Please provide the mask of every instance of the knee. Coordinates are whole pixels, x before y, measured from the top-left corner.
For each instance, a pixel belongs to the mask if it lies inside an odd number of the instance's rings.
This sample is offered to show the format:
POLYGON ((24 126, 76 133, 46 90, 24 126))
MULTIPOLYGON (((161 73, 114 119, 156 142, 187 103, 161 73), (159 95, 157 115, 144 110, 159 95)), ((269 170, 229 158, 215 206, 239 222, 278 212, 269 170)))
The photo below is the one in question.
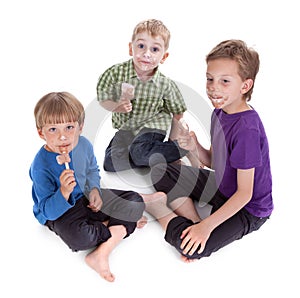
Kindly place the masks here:
POLYGON ((116 170, 112 161, 111 157, 106 157, 104 160, 103 167, 105 171, 112 172, 116 172, 116 170))
POLYGON ((140 167, 144 167, 149 166, 149 162, 146 155, 146 151, 144 147, 143 149, 139 144, 133 144, 130 146, 129 153, 130 157, 135 166, 140 167))
POLYGON ((182 232, 188 227, 195 224, 192 221, 186 218, 181 216, 177 216, 169 222, 169 224, 167 228, 165 236, 165 240, 171 245, 182 255, 188 258, 189 259, 198 259, 202 258, 205 254, 198 254, 199 248, 200 250, 200 245, 192 255, 187 254, 183 253, 184 248, 181 248, 182 241, 181 236, 182 232))
POLYGON ((111 236, 109 229, 103 224, 99 222, 99 225, 85 225, 72 232, 72 235, 70 235, 70 239, 67 241, 68 245, 72 251, 80 251, 90 249, 98 245, 103 242, 107 241, 111 236))

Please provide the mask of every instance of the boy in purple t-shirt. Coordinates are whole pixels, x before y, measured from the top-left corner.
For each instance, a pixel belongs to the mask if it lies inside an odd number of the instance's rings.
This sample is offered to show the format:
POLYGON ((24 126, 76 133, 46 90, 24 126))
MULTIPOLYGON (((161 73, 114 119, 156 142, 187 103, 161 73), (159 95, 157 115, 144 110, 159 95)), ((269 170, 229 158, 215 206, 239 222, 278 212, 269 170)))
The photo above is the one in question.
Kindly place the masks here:
POLYGON ((259 69, 259 54, 240 40, 227 40, 217 45, 206 57, 207 67, 207 94, 215 109, 212 114, 211 129, 211 147, 208 151, 198 141, 194 132, 184 132, 178 140, 180 146, 189 151, 188 156, 193 166, 173 165, 158 165, 152 169, 151 174, 155 188, 161 192, 161 200, 146 200, 146 211, 156 217, 161 225, 166 230, 165 239, 181 253, 183 261, 187 262, 207 256, 228 244, 261 227, 271 215, 273 209, 272 190, 272 179, 270 167, 268 142, 263 125, 257 113, 248 103, 251 98, 256 75, 259 69), (193 201, 204 201, 212 205, 211 214, 202 220, 196 211, 193 201))

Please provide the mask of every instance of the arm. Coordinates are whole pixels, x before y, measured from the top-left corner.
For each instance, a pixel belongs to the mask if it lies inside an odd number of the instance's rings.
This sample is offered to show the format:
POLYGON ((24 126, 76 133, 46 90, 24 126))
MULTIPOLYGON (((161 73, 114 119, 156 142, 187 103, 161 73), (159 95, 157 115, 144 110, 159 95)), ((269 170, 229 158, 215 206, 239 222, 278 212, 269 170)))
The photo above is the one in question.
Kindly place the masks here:
POLYGON ((207 241, 212 231, 217 227, 235 214, 245 206, 250 200, 252 196, 253 191, 254 179, 255 167, 250 169, 245 170, 237 169, 237 189, 235 193, 230 197, 226 203, 215 212, 197 224, 189 227, 183 231, 181 238, 183 239, 181 246, 182 248, 186 247, 183 252, 183 253, 192 255, 201 244, 201 249, 197 252, 200 254, 204 249, 207 241))
POLYGON ((109 111, 113 112, 122 113, 126 113, 131 112, 132 108, 132 104, 130 100, 121 98, 118 102, 111 100, 106 100, 99 102, 102 107, 109 111))
POLYGON ((132 111, 132 105, 131 101, 134 97, 134 86, 127 83, 122 83, 121 90, 121 95, 119 100, 118 101, 114 101, 113 99, 100 100, 99 102, 102 107, 109 111, 120 113, 127 113, 132 111))
MULTIPOLYGON (((30 176, 33 182, 33 187, 32 191, 33 199, 35 203, 34 209, 34 213, 37 219, 43 224, 44 224, 46 220, 54 220, 59 217, 74 205, 74 201, 67 194, 70 190, 63 194, 60 185, 59 177, 55 177, 52 175, 50 175, 48 169, 43 169, 40 168, 36 169, 31 169, 30 176)), ((67 172, 71 170, 65 170, 67 172)))

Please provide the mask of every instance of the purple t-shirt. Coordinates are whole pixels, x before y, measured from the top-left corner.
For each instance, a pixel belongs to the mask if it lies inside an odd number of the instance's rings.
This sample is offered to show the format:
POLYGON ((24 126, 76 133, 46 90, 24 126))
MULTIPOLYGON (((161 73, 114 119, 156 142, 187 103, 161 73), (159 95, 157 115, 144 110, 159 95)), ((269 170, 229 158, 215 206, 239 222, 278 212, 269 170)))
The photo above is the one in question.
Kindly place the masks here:
POLYGON ((229 198, 237 191, 237 169, 248 169, 255 168, 254 186, 252 198, 245 207, 248 212, 257 217, 265 217, 270 215, 273 209, 272 190, 272 179, 270 166, 268 140, 262 123, 259 116, 255 110, 250 110, 234 114, 227 114, 221 109, 215 109, 212 114, 211 129, 211 136, 213 157, 212 164, 215 171, 216 182, 222 194, 229 198))

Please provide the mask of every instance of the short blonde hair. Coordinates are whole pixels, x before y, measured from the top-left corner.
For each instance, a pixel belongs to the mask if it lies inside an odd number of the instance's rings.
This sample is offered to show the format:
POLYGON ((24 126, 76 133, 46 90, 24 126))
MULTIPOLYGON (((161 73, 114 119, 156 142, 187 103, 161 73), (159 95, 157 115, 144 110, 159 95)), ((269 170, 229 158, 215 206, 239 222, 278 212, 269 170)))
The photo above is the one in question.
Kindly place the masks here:
POLYGON ((152 36, 161 36, 164 41, 165 50, 167 50, 169 46, 170 38, 170 32, 166 26, 164 25, 162 21, 154 19, 147 19, 149 20, 142 21, 135 26, 132 37, 132 41, 134 41, 136 37, 136 35, 143 32, 147 32, 148 33, 152 36))
POLYGON ((84 119, 85 115, 83 106, 77 98, 71 94, 67 92, 52 92, 43 96, 37 103, 34 110, 34 115, 37 129, 41 129, 47 124, 56 124, 68 122, 78 122, 80 126, 84 123, 84 119))
POLYGON ((240 40, 230 39, 232 40, 226 40, 220 43, 215 47, 211 51, 206 58, 207 64, 211 60, 222 58, 228 58, 233 60, 237 62, 239 67, 238 73, 242 80, 251 79, 253 80, 253 86, 243 97, 250 101, 254 86, 255 79, 257 74, 259 70, 260 62, 258 53, 253 49, 247 46, 244 41, 240 40))

